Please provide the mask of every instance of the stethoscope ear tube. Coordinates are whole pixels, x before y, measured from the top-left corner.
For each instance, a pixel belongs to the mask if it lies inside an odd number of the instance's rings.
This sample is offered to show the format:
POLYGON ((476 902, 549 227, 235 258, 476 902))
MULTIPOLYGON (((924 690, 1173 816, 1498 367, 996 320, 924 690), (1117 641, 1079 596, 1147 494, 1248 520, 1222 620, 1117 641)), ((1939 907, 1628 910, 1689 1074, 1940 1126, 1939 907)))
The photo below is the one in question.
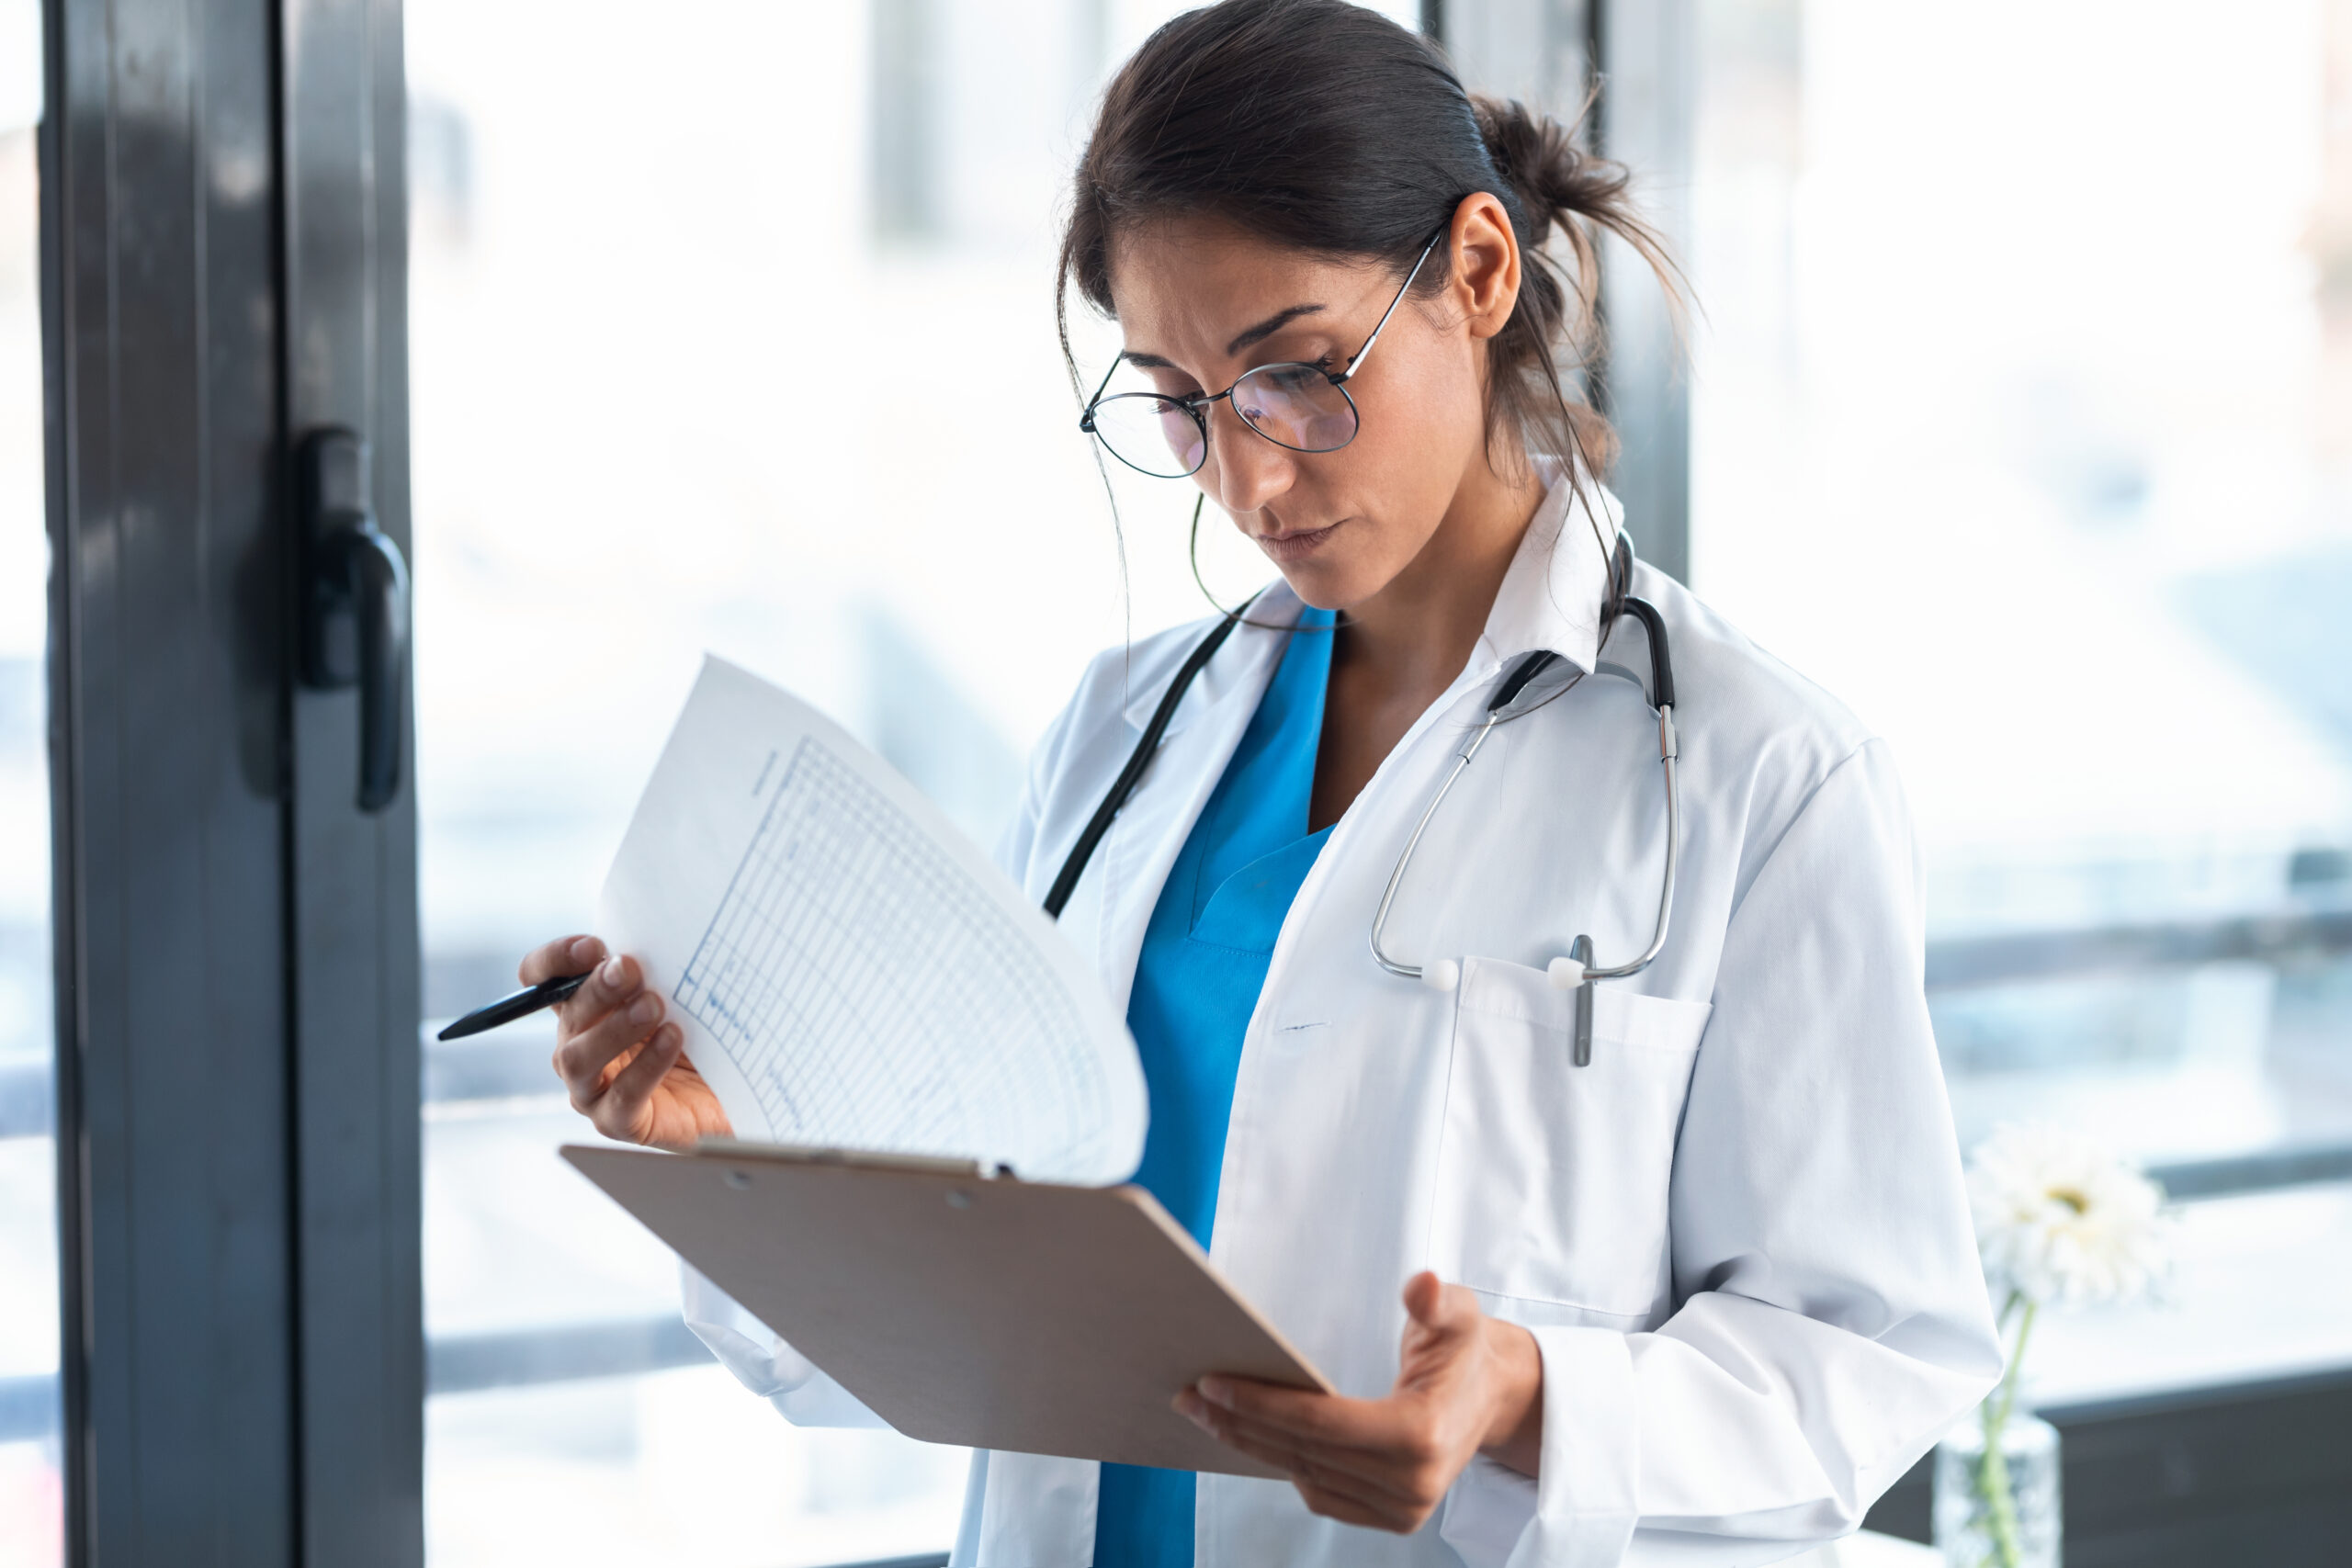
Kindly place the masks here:
POLYGON ((1649 649, 1652 678, 1650 694, 1652 705, 1662 712, 1672 709, 1677 704, 1667 634, 1659 612, 1647 601, 1628 595, 1619 600, 1619 609, 1634 615, 1644 625, 1649 649))
POLYGON ((1561 657, 1551 650, 1537 650, 1522 660, 1499 685, 1487 710, 1490 718, 1510 705, 1536 677, 1561 657))

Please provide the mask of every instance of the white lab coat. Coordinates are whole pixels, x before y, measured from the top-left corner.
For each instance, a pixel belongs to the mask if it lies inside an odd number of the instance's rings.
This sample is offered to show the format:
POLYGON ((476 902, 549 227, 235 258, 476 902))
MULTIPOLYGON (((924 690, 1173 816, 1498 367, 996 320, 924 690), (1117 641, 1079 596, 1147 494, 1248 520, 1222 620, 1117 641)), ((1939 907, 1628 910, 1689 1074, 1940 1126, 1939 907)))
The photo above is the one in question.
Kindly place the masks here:
MULTIPOLYGON (((1921 885, 1905 807, 1886 749, 1837 702, 1754 646, 1676 582, 1644 567, 1634 586, 1665 617, 1677 682, 1684 838, 1670 941, 1649 970, 1600 988, 1590 1066, 1570 1063, 1571 993, 1551 987, 1543 965, 1589 932, 1604 964, 1637 954, 1650 935, 1664 849, 1664 809, 1644 639, 1629 616, 1596 655, 1604 566, 1590 520, 1556 481, 1518 551, 1468 667, 1396 748, 1338 825, 1287 915, 1242 1049, 1210 1248, 1223 1273, 1349 1395, 1384 1394, 1397 1371, 1402 1282, 1425 1267, 1476 1291, 1486 1311, 1532 1329, 1545 1368, 1540 1480, 1474 1461, 1428 1529, 1399 1538, 1314 1517, 1287 1483, 1204 1475, 1196 1489, 1196 1562, 1220 1566, 1763 1564, 1855 1529, 1868 1506, 1992 1384, 2001 1368, 1924 997, 1921 885), (1498 727, 1431 822, 1390 921, 1389 950, 1404 961, 1461 960, 1453 993, 1385 974, 1366 945, 1374 907, 1405 839, 1510 660, 1537 648, 1597 674, 1539 711, 1498 727)), ((1178 710, 1153 768, 1097 852, 1061 921, 1124 1010, 1145 930, 1167 873, 1252 715, 1283 635, 1242 627, 1207 666, 1178 710)), ((1004 868, 1041 897, 1205 622, 1101 655, 1037 749, 1004 868)), ((977 1455, 954 1562, 989 1568, 1080 1568, 1091 1560, 1098 1469, 1091 1462, 1002 1452, 977 1455)), ((798 1422, 871 1421, 857 1404, 706 1283, 689 1279, 688 1315, 725 1363, 798 1422)), ((1252 617, 1286 623, 1299 603, 1278 582, 1252 617)))

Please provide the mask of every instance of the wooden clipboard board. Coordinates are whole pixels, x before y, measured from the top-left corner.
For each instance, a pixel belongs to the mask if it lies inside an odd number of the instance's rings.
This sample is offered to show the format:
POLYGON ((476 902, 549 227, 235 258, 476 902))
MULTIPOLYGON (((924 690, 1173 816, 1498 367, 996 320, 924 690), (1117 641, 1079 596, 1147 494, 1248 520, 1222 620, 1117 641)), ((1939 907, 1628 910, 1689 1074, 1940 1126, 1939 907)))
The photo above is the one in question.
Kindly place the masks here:
POLYGON ((1204 1253, 1146 1191, 1136 1187, 1089 1188, 985 1178, 972 1162, 895 1158, 710 1140, 687 1156, 604 1146, 565 1145, 561 1155, 706 1276, 902 1434, 932 1442, 1259 1477, 1278 1473, 1210 1438, 1170 1407, 1172 1396, 1205 1373, 1221 1372, 1329 1392, 1332 1386, 1216 1272, 1204 1253))

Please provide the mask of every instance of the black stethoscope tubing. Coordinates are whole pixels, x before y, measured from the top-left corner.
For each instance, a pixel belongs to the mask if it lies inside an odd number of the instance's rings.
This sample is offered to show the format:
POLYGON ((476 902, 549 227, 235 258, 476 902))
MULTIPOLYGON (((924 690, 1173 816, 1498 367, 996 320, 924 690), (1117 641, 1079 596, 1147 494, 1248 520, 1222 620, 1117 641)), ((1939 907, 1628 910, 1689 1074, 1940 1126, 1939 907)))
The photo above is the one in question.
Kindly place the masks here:
POLYGON ((1241 622, 1242 610, 1229 613, 1196 645, 1176 673, 1124 767, 1081 832, 1045 898, 1042 908, 1050 919, 1058 919, 1091 858, 1117 815, 1136 788, 1181 700, 1201 671, 1241 622))

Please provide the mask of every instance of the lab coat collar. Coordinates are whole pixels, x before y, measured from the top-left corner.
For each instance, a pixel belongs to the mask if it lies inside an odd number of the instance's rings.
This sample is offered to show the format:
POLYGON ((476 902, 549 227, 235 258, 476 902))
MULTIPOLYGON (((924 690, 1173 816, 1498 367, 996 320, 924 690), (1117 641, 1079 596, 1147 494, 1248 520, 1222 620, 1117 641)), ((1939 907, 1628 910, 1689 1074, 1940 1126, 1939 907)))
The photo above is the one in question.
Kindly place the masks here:
MULTIPOLYGON (((1180 704, 1165 733, 1172 739, 1198 717, 1238 693, 1247 692, 1253 704, 1261 692, 1274 654, 1284 645, 1284 637, 1306 607, 1285 581, 1277 578, 1239 612, 1245 619, 1217 655, 1201 671, 1193 689, 1180 704)), ((1166 672, 1133 683, 1122 711, 1128 726, 1138 734, 1148 726, 1178 664, 1216 625, 1214 618, 1200 622, 1175 651, 1166 672)))
POLYGON ((1532 457, 1547 491, 1525 532, 1499 590, 1471 661, 1471 672, 1481 674, 1522 653, 1544 649, 1557 654, 1579 671, 1589 672, 1597 662, 1601 607, 1607 586, 1607 561, 1615 546, 1623 517, 1620 502, 1589 475, 1580 475, 1581 485, 1570 484, 1565 465, 1553 457, 1532 457))

